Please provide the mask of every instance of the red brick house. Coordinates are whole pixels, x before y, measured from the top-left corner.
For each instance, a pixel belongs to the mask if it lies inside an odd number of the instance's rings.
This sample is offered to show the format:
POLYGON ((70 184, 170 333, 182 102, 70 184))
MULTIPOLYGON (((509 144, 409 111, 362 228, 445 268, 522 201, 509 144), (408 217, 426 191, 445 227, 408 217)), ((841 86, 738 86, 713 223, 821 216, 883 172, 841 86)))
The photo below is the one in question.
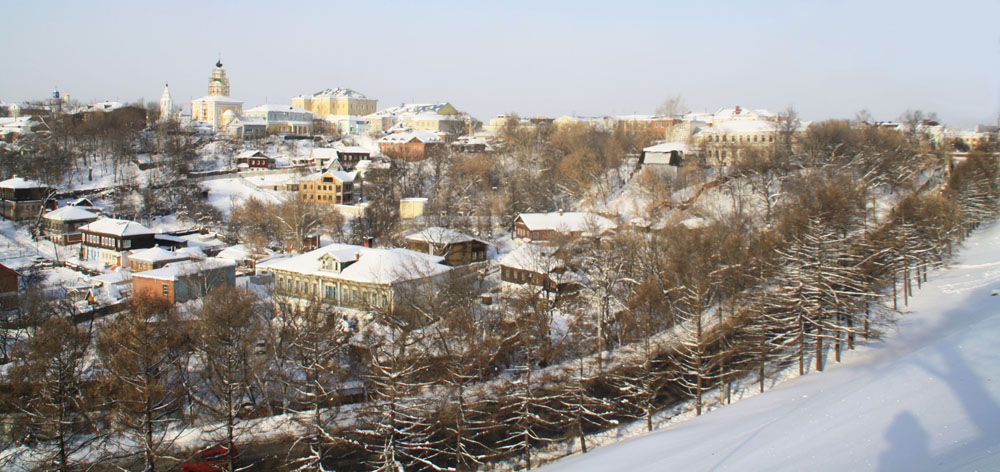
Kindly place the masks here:
POLYGON ((199 261, 186 261, 169 263, 162 267, 157 269, 132 274, 133 293, 137 294, 141 293, 154 298, 165 300, 171 303, 183 303, 190 300, 202 297, 216 287, 223 285, 235 286, 235 261, 215 258, 210 258, 199 261))
POLYGON ((424 130, 397 133, 386 136, 378 140, 381 152, 390 158, 408 160, 421 160, 436 152, 442 151, 446 145, 444 140, 436 133, 424 130))

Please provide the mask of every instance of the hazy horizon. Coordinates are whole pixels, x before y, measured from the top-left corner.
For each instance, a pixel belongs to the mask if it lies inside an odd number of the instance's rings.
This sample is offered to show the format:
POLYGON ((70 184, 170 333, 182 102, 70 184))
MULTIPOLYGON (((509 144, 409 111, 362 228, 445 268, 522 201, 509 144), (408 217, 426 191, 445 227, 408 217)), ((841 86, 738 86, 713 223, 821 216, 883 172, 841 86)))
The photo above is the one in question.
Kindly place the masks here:
POLYGON ((332 87, 348 87, 379 100, 378 109, 405 103, 446 101, 484 121, 499 113, 516 112, 524 116, 599 115, 651 113, 668 97, 681 96, 692 111, 713 111, 721 107, 765 108, 778 112, 792 105, 804 119, 848 118, 865 108, 878 120, 893 120, 909 108, 937 113, 944 123, 965 127, 996 122, 1000 107, 1000 35, 995 25, 1000 3, 971 1, 947 4, 924 2, 800 2, 677 4, 650 2, 506 2, 482 5, 434 2, 381 5, 299 2, 276 9, 257 2, 153 4, 122 2, 76 3, 37 2, 6 5, 9 46, 5 56, 7 74, 0 74, 0 100, 9 103, 46 99, 54 86, 77 101, 158 101, 166 82, 177 105, 205 95, 209 75, 219 52, 231 82, 231 94, 248 108, 265 103, 290 103, 291 97, 332 87))

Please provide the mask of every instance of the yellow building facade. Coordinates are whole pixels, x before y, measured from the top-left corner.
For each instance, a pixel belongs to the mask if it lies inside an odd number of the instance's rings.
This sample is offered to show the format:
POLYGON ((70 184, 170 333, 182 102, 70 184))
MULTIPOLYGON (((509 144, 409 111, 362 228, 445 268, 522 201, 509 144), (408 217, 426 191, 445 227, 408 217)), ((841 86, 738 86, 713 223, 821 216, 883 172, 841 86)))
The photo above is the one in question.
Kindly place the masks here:
POLYGON ((300 95, 292 99, 292 106, 313 112, 323 116, 334 115, 347 115, 358 116, 370 114, 376 112, 377 101, 353 90, 344 88, 327 89, 312 95, 300 95))

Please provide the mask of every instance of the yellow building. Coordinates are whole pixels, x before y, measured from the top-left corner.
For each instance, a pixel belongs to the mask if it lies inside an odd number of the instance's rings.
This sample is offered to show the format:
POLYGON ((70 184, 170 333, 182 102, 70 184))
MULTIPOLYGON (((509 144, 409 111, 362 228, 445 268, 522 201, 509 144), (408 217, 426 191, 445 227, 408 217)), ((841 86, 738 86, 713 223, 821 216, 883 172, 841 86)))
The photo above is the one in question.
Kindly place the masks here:
POLYGON ((299 195, 301 200, 313 203, 336 204, 345 204, 349 205, 354 203, 354 187, 357 180, 359 193, 360 191, 361 183, 357 172, 328 171, 308 176, 299 182, 299 195))
POLYGON ((229 97, 230 85, 220 60, 215 65, 212 75, 209 79, 208 95, 191 101, 192 114, 192 120, 202 121, 212 124, 213 131, 217 131, 226 126, 233 115, 224 116, 227 111, 232 111, 235 116, 242 115, 243 102, 229 97))
POLYGON ((345 88, 323 90, 311 95, 300 95, 292 99, 292 106, 313 112, 323 116, 334 115, 348 115, 359 116, 374 113, 376 109, 377 101, 351 89, 345 88))
POLYGON ((766 120, 733 120, 721 122, 714 126, 705 128, 695 135, 695 139, 702 147, 708 165, 732 165, 739 157, 739 148, 773 146, 777 139, 779 127, 777 122, 766 120))

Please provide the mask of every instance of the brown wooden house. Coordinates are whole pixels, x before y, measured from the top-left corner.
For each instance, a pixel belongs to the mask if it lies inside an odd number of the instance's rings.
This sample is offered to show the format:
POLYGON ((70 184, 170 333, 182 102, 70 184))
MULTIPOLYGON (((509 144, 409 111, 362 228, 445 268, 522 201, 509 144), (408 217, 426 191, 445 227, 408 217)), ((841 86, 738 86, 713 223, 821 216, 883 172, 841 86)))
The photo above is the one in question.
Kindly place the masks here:
POLYGON ((271 169, 275 167, 275 159, 266 155, 260 151, 254 150, 242 151, 236 158, 236 163, 238 168, 261 169, 271 169))
POLYGON ((599 215, 581 212, 560 212, 544 213, 522 213, 514 220, 514 236, 528 241, 545 243, 551 242, 560 237, 566 237, 573 238, 589 232, 599 234, 614 227, 614 222, 599 215))
MULTIPOLYGON (((0 182, 0 216, 9 220, 23 220, 37 217, 42 206, 51 191, 49 187, 36 181, 29 180, 16 176, 0 182)), ((54 209, 56 203, 54 199, 48 203, 50 209, 54 209)))
POLYGON ((82 241, 82 234, 79 228, 95 221, 100 218, 97 214, 91 212, 79 206, 65 206, 56 210, 45 213, 42 217, 42 229, 46 238, 58 244, 65 245, 78 243, 82 241))
POLYGON ((445 257, 444 263, 450 266, 458 266, 486 260, 488 244, 483 241, 455 230, 438 227, 431 227, 406 237, 407 248, 416 251, 445 257))

